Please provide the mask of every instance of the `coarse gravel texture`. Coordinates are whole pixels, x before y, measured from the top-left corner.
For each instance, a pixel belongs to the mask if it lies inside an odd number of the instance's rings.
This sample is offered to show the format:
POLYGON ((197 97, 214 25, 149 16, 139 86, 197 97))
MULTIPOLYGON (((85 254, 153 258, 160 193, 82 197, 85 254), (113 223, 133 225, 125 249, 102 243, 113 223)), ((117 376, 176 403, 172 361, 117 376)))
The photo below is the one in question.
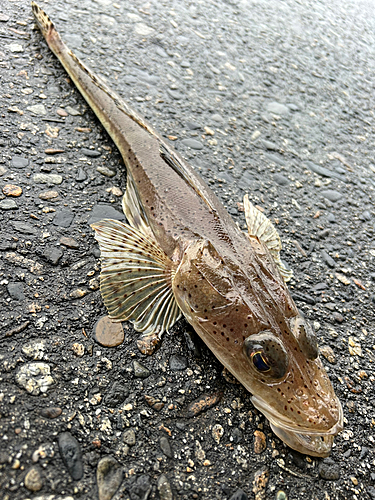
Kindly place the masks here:
POLYGON ((282 258, 295 272, 289 287, 300 309, 315 324, 324 362, 345 411, 345 429, 336 439, 330 459, 308 458, 290 450, 272 433, 266 419, 251 405, 249 393, 231 378, 183 319, 164 337, 161 347, 151 356, 143 356, 136 347, 137 336, 130 324, 123 323, 124 343, 115 347, 103 347, 94 340, 94 327, 106 312, 99 293, 99 251, 88 223, 104 217, 122 219, 121 200, 126 178, 120 155, 35 28, 29 3, 24 0, 0 1, 0 213, 1 227, 0 250, 0 498, 6 500, 45 499, 258 499, 375 499, 374 306, 375 259, 374 158, 375 6, 371 0, 229 0, 182 2, 89 0, 42 3, 70 47, 157 128, 204 177, 242 228, 245 223, 241 202, 245 192, 276 224, 284 245, 282 258))

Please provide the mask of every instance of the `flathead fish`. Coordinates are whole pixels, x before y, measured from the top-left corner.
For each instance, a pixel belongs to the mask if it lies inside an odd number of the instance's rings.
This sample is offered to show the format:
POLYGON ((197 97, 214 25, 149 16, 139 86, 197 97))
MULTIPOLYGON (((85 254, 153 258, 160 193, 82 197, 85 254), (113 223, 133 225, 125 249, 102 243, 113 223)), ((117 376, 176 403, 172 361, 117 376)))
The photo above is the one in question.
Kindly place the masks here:
POLYGON ((33 1, 32 6, 36 21, 48 44, 121 152, 127 171, 127 189, 123 199, 123 207, 128 224, 113 220, 103 220, 93 225, 101 252, 101 293, 110 317, 116 321, 131 320, 136 330, 142 332, 145 345, 151 346, 183 315, 219 360, 251 393, 253 405, 267 417, 275 434, 293 449, 309 455, 326 456, 330 453, 334 436, 343 429, 342 408, 319 357, 315 334, 309 322, 299 313, 285 283, 291 276, 280 260, 281 241, 274 226, 245 196, 244 207, 248 230, 247 235, 239 229, 215 195, 193 169, 181 157, 144 119, 86 67, 65 45, 47 15, 33 1))

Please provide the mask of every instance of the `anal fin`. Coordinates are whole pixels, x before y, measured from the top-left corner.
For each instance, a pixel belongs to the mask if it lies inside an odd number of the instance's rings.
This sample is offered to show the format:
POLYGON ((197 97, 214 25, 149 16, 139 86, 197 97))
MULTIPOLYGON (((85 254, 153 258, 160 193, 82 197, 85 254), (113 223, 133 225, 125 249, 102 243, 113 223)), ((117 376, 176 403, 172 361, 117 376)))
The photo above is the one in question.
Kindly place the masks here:
POLYGON ((244 197, 244 208, 246 221, 249 235, 258 237, 267 247, 273 258, 279 270, 279 271, 285 282, 289 281, 293 277, 293 272, 287 269, 280 259, 280 253, 282 246, 279 235, 276 229, 269 219, 249 201, 247 193, 244 197))
POLYGON ((131 320, 136 330, 142 332, 146 335, 160 335, 171 327, 181 316, 181 312, 175 300, 171 286, 171 278, 173 271, 173 263, 153 239, 139 230, 135 228, 116 220, 103 220, 91 225, 95 232, 95 237, 100 246, 102 266, 100 280, 100 288, 104 303, 112 320, 119 321, 131 320))

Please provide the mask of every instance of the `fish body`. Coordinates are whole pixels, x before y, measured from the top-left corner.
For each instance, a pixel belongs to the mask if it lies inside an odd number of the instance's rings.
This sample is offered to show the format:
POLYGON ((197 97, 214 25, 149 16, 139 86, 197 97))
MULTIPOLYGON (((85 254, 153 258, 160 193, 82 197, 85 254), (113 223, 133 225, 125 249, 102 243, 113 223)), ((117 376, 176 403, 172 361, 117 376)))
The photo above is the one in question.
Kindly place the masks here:
POLYGON ((251 204, 246 195, 244 202, 248 233, 243 233, 234 222, 215 195, 198 175, 144 119, 86 67, 64 44, 47 15, 33 1, 32 6, 36 20, 49 46, 58 58, 121 152, 127 171, 127 189, 123 201, 123 208, 129 224, 111 220, 101 221, 93 225, 102 252, 101 293, 110 317, 117 321, 131 320, 144 339, 154 342, 183 315, 219 360, 252 394, 252 402, 268 418, 275 433, 290 447, 308 455, 327 456, 330 452, 334 437, 342 428, 342 409, 318 355, 315 335, 309 323, 300 315, 285 283, 290 274, 280 261, 281 243, 276 231, 268 219, 251 204))

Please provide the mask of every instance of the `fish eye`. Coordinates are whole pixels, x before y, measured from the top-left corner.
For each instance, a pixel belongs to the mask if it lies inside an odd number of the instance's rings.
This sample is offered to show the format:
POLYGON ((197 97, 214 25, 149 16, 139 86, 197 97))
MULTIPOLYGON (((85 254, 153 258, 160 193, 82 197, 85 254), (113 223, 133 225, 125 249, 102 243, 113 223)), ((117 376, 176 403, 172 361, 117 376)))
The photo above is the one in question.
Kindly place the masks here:
POLYGON ((258 334, 250 335, 244 342, 244 352, 251 363, 251 367, 260 375, 275 379, 280 379, 284 377, 288 368, 288 356, 286 350, 280 340, 270 331, 265 331, 258 334))
POLYGON ((317 340, 315 332, 310 322, 300 316, 296 316, 290 320, 291 329, 294 335, 298 342, 300 348, 307 358, 313 360, 317 358, 319 353, 318 351, 317 340))
POLYGON ((251 359, 255 367, 259 372, 264 372, 262 373, 268 372, 271 368, 270 364, 265 356, 263 351, 258 351, 251 353, 251 359))

